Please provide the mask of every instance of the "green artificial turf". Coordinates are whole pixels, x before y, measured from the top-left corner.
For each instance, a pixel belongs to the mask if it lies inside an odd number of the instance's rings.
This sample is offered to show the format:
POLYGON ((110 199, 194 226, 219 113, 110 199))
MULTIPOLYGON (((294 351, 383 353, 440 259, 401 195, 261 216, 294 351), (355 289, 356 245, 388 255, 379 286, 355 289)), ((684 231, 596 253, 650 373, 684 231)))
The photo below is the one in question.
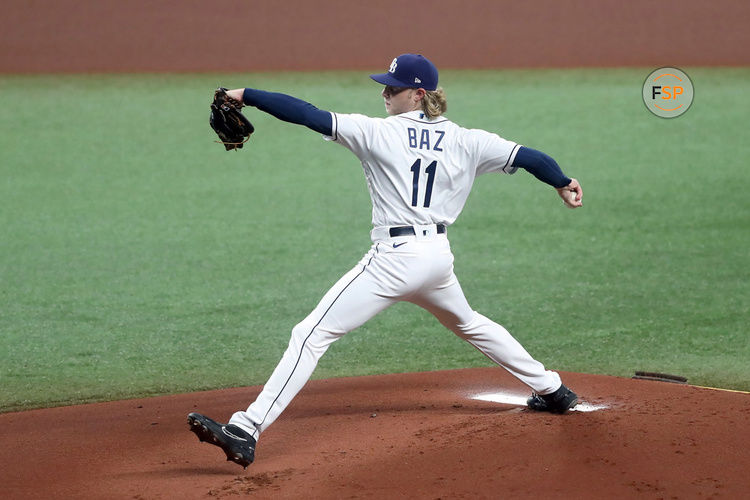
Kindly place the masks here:
MULTIPOLYGON (((4 410, 264 383, 286 346, 291 328, 309 313, 326 290, 359 260, 369 247, 370 203, 361 168, 352 154, 304 128, 284 123, 253 109, 246 111, 258 130, 242 151, 225 153, 208 126, 208 102, 215 86, 251 86, 290 93, 326 109, 384 116, 378 87, 359 72, 308 74, 57 76, 0 76, 0 226, 0 410, 4 410)), ((748 339, 750 206, 745 190, 750 149, 747 125, 750 69, 684 68, 695 84, 695 102, 684 116, 667 121, 649 114, 641 100, 641 84, 651 68, 606 70, 446 71, 440 77, 449 97, 448 117, 465 126, 486 129, 549 154, 584 185, 584 209, 566 210, 553 190, 527 174, 480 177, 461 217, 449 230, 459 278, 472 307, 506 326, 532 354, 552 369, 629 376, 637 369, 686 375, 691 383, 750 390, 750 343, 748 339)), ((319 365, 315 378, 484 366, 488 361, 415 306, 400 303, 333 345, 319 365)))

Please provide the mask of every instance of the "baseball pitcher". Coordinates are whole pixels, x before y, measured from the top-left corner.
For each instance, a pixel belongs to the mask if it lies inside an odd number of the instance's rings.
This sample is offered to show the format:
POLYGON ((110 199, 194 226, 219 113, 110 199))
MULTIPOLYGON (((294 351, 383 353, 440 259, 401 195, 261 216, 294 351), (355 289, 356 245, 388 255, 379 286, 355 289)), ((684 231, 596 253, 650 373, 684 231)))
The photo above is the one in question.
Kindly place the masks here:
MULTIPOLYGON (((275 421, 309 379, 322 355, 333 342, 398 301, 408 301, 431 312, 441 323, 527 385, 533 392, 527 403, 531 410, 564 413, 577 404, 577 396, 561 382, 559 375, 536 360, 502 326, 471 308, 453 271, 453 259, 447 230, 460 214, 477 176, 489 173, 513 174, 521 168, 555 188, 567 207, 582 207, 582 189, 578 181, 565 176, 556 162, 546 154, 482 130, 463 128, 443 116, 448 104, 443 89, 438 87, 438 70, 427 58, 416 54, 403 54, 394 59, 386 73, 371 75, 372 79, 385 86, 381 92, 388 118, 379 118, 325 111, 293 97, 249 88, 222 91, 234 104, 253 106, 287 122, 303 125, 351 151, 362 164, 372 202, 372 246, 362 259, 325 294, 316 308, 292 330, 289 346, 256 400, 246 410, 236 412, 225 425, 195 412, 187 416, 190 428, 200 439, 221 447, 229 459, 246 468, 253 461, 256 443, 261 433, 275 421)), ((227 145, 241 144, 243 133, 236 139, 221 141, 227 145)))

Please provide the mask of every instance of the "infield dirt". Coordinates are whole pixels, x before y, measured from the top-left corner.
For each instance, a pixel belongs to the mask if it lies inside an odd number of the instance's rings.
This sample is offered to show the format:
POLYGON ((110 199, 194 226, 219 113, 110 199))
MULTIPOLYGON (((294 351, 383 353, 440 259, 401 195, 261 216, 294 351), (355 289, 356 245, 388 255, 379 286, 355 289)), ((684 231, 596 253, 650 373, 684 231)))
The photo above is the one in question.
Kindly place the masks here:
POLYGON ((750 490, 747 468, 750 463, 750 395, 669 383, 567 373, 561 375, 585 402, 605 409, 561 415, 538 414, 517 405, 476 400, 475 395, 498 392, 520 396, 528 395, 526 388, 499 367, 450 371, 321 380, 309 383, 275 424, 264 433, 257 447, 256 462, 246 470, 225 460, 221 449, 198 441, 188 429, 186 414, 196 410, 222 421, 252 401, 262 387, 254 387, 11 413, 0 415, 0 480, 5 498, 219 498, 248 495, 266 498, 744 498, 750 490))

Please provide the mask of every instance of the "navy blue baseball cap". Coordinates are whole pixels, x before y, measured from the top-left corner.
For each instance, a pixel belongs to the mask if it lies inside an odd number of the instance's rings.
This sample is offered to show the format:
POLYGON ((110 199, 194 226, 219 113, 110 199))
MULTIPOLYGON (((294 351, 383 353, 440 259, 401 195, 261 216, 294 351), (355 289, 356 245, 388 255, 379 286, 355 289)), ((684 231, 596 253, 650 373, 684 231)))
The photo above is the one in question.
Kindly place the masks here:
POLYGON ((388 85, 397 87, 422 88, 426 90, 433 91, 437 89, 438 81, 438 71, 434 64, 422 55, 418 54, 402 54, 393 60, 387 73, 369 75, 373 80, 384 85, 388 85))

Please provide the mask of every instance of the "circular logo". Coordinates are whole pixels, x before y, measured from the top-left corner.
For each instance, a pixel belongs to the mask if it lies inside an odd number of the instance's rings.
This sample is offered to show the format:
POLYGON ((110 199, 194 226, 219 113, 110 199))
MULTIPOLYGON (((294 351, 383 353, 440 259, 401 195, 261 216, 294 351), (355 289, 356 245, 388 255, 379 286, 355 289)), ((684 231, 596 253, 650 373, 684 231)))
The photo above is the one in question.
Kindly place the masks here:
POLYGON ((643 101, 649 111, 662 118, 674 118, 686 112, 693 102, 694 92, 693 85, 687 74, 677 68, 669 67, 663 67, 652 72, 645 80, 643 86, 643 101))

